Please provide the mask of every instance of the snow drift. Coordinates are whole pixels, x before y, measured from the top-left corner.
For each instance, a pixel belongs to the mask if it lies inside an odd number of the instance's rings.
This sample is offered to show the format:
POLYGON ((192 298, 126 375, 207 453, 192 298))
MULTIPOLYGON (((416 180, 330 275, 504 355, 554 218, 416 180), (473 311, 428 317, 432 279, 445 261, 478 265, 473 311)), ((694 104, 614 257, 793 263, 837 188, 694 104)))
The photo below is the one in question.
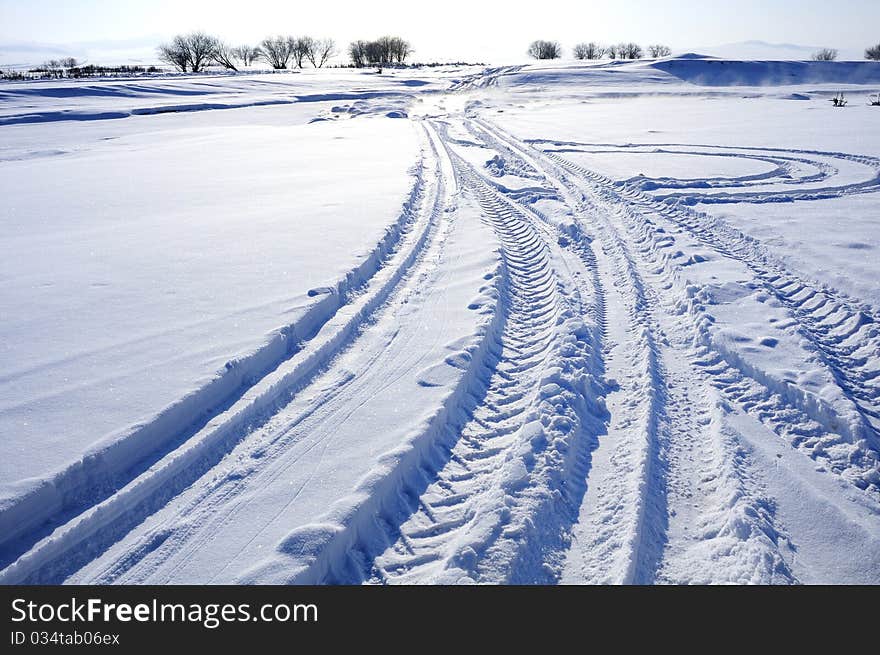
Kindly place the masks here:
POLYGON ((783 61, 740 61, 709 58, 678 57, 655 62, 651 66, 682 80, 703 86, 767 86, 834 83, 839 84, 880 84, 880 64, 873 62, 783 61))

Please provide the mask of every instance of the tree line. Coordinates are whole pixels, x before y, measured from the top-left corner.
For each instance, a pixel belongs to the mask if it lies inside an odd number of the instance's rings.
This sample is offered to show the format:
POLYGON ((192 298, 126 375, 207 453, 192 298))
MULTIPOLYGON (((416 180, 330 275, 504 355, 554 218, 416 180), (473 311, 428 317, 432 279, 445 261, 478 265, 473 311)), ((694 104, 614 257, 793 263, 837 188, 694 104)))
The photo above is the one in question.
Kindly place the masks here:
POLYGON ((47 60, 41 65, 28 69, 26 73, 19 71, 0 71, 0 79, 11 80, 80 78, 102 76, 126 76, 151 73, 161 73, 160 69, 154 66, 125 65, 111 66, 88 64, 81 63, 74 57, 47 60))
MULTIPOLYGON (((177 35, 169 42, 158 47, 158 58, 181 72, 201 72, 208 66, 217 65, 236 72, 240 66, 248 67, 259 61, 264 61, 274 69, 285 69, 291 66, 302 69, 306 62, 317 68, 321 68, 333 57, 340 53, 333 38, 316 38, 309 36, 278 35, 264 39, 258 46, 243 45, 234 46, 203 32, 195 32, 185 35, 177 35)), ((404 64, 413 51, 411 44, 403 38, 392 36, 384 36, 374 40, 358 40, 351 43, 348 50, 352 65, 356 67, 383 65, 404 64)))
POLYGON ((359 68, 364 66, 398 64, 403 64, 413 51, 411 44, 407 41, 399 37, 389 36, 384 36, 371 41, 365 40, 358 40, 350 43, 348 51, 352 64, 359 68))
MULTIPOLYGON (((598 60, 607 56, 610 59, 640 59, 646 54, 653 59, 671 55, 671 50, 668 46, 660 44, 648 45, 644 50, 638 43, 626 42, 605 46, 595 42, 583 42, 575 45, 572 50, 574 58, 580 60, 598 60)), ((530 57, 541 60, 561 58, 562 54, 562 48, 558 41, 536 40, 531 43, 527 51, 530 57)), ((811 59, 815 61, 835 61, 838 57, 838 50, 831 48, 823 48, 811 54, 811 59)), ((865 59, 880 61, 880 43, 865 50, 865 59)))
MULTIPOLYGON (((643 49, 639 44, 632 42, 623 42, 606 46, 595 42, 583 42, 575 45, 572 50, 573 57, 579 60, 597 60, 606 57, 610 59, 640 59, 647 53, 652 59, 671 55, 671 49, 667 46, 659 44, 652 44, 643 49)), ((528 56, 537 59, 556 59, 562 57, 562 48, 558 41, 536 40, 531 43, 527 51, 528 56)))
MULTIPOLYGON (((237 72, 239 66, 249 67, 263 60, 274 69, 286 69, 290 64, 302 69, 306 61, 316 68, 321 68, 339 52, 333 39, 283 35, 266 38, 257 46, 246 45, 234 46, 203 32, 195 32, 176 36, 169 42, 158 47, 159 59, 182 72, 202 72, 207 66, 218 65, 237 72)), ((392 65, 403 65, 413 52, 412 45, 404 39, 394 36, 385 36, 372 40, 357 40, 350 43, 348 49, 351 65, 356 67, 392 65)), ((644 47, 632 42, 604 45, 594 42, 582 42, 573 46, 572 53, 577 60, 620 59, 640 59, 646 54, 653 58, 669 56, 672 50, 666 45, 655 44, 644 47)), ((159 72, 154 66, 148 68, 123 66, 119 67, 83 66, 73 57, 51 60, 27 72, 48 77, 81 77, 111 73, 159 72)), ((527 54, 536 59, 556 59, 562 57, 562 48, 558 41, 536 40, 530 44, 527 54)), ((814 61, 835 61, 838 56, 838 50, 831 48, 823 48, 810 55, 814 61)), ((864 55, 866 60, 880 61, 880 44, 866 48, 864 55)), ((18 79, 23 77, 21 73, 7 71, 0 74, 3 79, 18 79)))
POLYGON ((203 32, 194 32, 186 35, 177 35, 168 43, 158 46, 158 55, 160 60, 171 65, 181 72, 201 72, 209 65, 219 65, 228 70, 237 71, 239 66, 248 67, 262 59, 274 69, 286 69, 290 63, 301 69, 306 61, 316 68, 324 67, 327 61, 338 53, 335 42, 332 38, 314 38, 310 36, 302 36, 280 35, 264 39, 258 46, 243 45, 234 46, 203 32))

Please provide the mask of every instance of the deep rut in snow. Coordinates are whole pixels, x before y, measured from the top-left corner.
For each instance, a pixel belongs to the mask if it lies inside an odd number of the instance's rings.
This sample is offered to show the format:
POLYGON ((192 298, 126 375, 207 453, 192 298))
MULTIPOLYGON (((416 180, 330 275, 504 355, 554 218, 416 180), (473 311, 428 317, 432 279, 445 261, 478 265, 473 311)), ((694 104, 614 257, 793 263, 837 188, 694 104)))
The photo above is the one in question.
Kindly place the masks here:
POLYGON ((484 396, 461 424, 448 426, 453 436, 444 466, 427 472, 423 490, 408 489, 409 501, 400 515, 382 517, 390 546, 371 561, 370 576, 374 582, 386 583, 539 581, 553 579, 555 573, 545 570, 541 553, 559 546, 542 542, 558 539, 560 524, 570 523, 578 496, 592 431, 597 429, 600 406, 584 402, 583 391, 596 396, 600 388, 587 374, 594 346, 591 332, 572 312, 560 294, 558 274, 549 260, 549 247, 529 216, 487 186, 461 157, 452 155, 456 170, 500 238, 509 279, 500 304, 505 315, 493 365, 487 369, 484 396))

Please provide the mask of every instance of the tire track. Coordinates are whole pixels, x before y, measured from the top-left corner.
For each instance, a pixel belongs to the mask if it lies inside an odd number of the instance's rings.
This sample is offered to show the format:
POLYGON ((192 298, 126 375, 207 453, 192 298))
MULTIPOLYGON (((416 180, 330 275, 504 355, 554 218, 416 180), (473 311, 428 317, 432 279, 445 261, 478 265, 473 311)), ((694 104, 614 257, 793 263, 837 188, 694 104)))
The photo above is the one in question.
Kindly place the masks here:
POLYGON ((369 580, 376 583, 548 581, 559 575, 547 562, 563 547, 559 542, 576 508, 593 433, 599 428, 595 415, 602 413, 599 385, 589 372, 593 355, 590 329, 568 309, 549 257, 549 248, 527 216, 488 187, 464 161, 453 154, 454 167, 498 234, 510 279, 501 303, 506 315, 498 346, 498 360, 488 375, 482 400, 460 425, 451 426, 451 448, 441 465, 424 472, 423 487, 405 490, 407 501, 397 515, 385 514, 381 520, 390 546, 371 560, 369 580))
POLYGON ((548 157, 570 172, 598 186, 604 196, 640 211, 659 216, 683 228, 702 244, 723 255, 746 264, 765 288, 797 319, 799 330, 809 341, 840 387, 857 408, 862 417, 855 424, 842 421, 847 438, 861 447, 877 453, 880 430, 880 369, 874 368, 880 349, 880 319, 873 309, 846 297, 842 294, 802 279, 776 262, 755 240, 715 218, 686 207, 662 203, 639 191, 616 188, 610 179, 585 169, 552 153, 547 153, 548 157))
MULTIPOLYGON (((339 352, 356 340, 360 330, 398 287, 437 233, 437 225, 443 210, 443 187, 440 161, 433 133, 425 130, 423 151, 430 157, 421 163, 420 183, 409 210, 410 218, 395 245, 384 247, 378 270, 363 282, 358 293, 347 294, 347 303, 316 329, 313 337, 303 342, 287 361, 243 391, 239 400, 214 418, 177 448, 109 496, 66 520, 48 536, 16 553, 17 557, 0 573, 0 581, 7 583, 58 582, 84 565, 161 507, 214 466, 257 426, 261 424, 313 380, 339 352)), ((145 554, 162 545, 169 535, 158 532, 138 552, 145 554)))
POLYGON ((382 583, 425 581, 435 571, 456 565, 456 582, 475 567, 478 554, 465 535, 474 520, 488 524, 486 542, 496 535, 499 523, 510 518, 508 512, 496 515, 480 512, 480 495, 492 493, 509 453, 522 441, 520 432, 526 422, 525 413, 532 401, 530 397, 551 348, 560 305, 545 248, 536 235, 513 212, 479 187, 472 176, 466 176, 464 185, 473 192, 501 240, 511 281, 501 301, 507 316, 499 342, 499 361, 487 381, 484 400, 474 411, 471 419, 460 428, 446 466, 436 472, 436 478, 415 501, 412 514, 397 528, 388 525, 388 534, 400 534, 389 550, 374 561, 374 574, 382 583), (468 546, 449 549, 460 540, 468 546))
MULTIPOLYGON (((654 288, 669 291, 670 281, 656 278, 657 262, 645 259, 642 239, 633 236, 624 221, 625 234, 618 230, 619 206, 606 204, 574 184, 550 160, 543 166, 512 138, 481 121, 480 125, 505 144, 510 155, 522 157, 554 186, 579 222, 592 228, 597 238, 592 243, 601 279, 614 281, 605 285, 609 310, 619 312, 608 316, 607 325, 628 324, 630 330, 607 334, 611 347, 605 369, 620 374, 639 380, 631 371, 646 360, 656 399, 646 408, 659 429, 653 435, 653 451, 641 464, 647 483, 639 491, 639 500, 645 511, 640 521, 626 523, 620 518, 632 501, 632 487, 620 483, 632 469, 632 446, 644 429, 634 432, 626 403, 616 404, 609 394, 612 421, 607 440, 619 429, 623 436, 601 469, 596 465, 589 482, 595 493, 587 492, 564 582, 626 582, 645 583, 693 579, 719 581, 711 558, 725 558, 733 579, 740 581, 793 581, 778 547, 784 534, 774 526, 772 505, 749 478, 747 461, 720 428, 706 432, 706 427, 718 423, 716 404, 708 376, 679 352, 689 353, 693 327, 688 315, 666 307, 654 288), (683 539, 679 534, 667 545, 670 526, 680 534, 689 524, 703 527, 703 533, 683 539), (627 546, 632 554, 628 568, 609 566, 627 546), (639 334, 632 328, 645 324, 652 341, 639 349, 639 334), (675 565, 683 549, 695 570, 675 565), (622 319, 619 307, 626 307, 630 315, 622 319), (693 551, 709 554, 701 560, 693 556, 693 551)), ((631 406, 644 392, 628 382, 623 397, 631 406)))
MULTIPOLYGON (((571 577, 570 569, 576 568, 578 581, 613 583, 649 583, 658 564, 666 537, 666 465, 664 451, 668 436, 666 374, 659 355, 657 322, 654 315, 657 305, 656 297, 644 282, 621 236, 601 212, 589 212, 589 221, 597 236, 595 240, 585 238, 577 218, 569 233, 573 246, 588 267, 594 270, 597 288, 601 290, 603 373, 610 387, 606 401, 610 414, 610 423, 602 440, 604 447, 596 453, 581 511, 581 524, 573 531, 579 556, 567 562, 563 580, 571 577)), ((538 178, 548 178, 539 164, 523 155, 516 144, 480 122, 468 122, 470 131, 510 159, 518 159, 517 170, 533 171, 538 178)), ((585 216, 579 208, 567 203, 575 217, 585 216)))
POLYGON ((651 584, 666 542, 668 479, 667 451, 673 426, 668 417, 678 399, 670 397, 667 373, 662 362, 661 334, 657 318, 659 307, 657 295, 644 280, 627 243, 603 209, 576 202, 552 176, 513 139, 481 120, 476 120, 476 129, 510 157, 517 157, 554 187, 575 218, 576 229, 573 238, 586 260, 593 262, 603 289, 605 374, 614 389, 606 401, 612 418, 603 442, 608 444, 603 457, 591 473, 579 528, 575 532, 577 547, 570 552, 565 581, 622 584, 651 584), (594 238, 584 239, 584 229, 594 238))
MULTIPOLYGON (((619 182, 613 181, 594 171, 590 171, 566 159, 568 163, 583 170, 595 180, 609 183, 635 193, 664 188, 721 188, 733 186, 752 186, 749 182, 757 178, 757 184, 776 183, 793 186, 829 180, 841 173, 838 167, 816 157, 856 164, 873 170, 870 178, 859 182, 787 191, 758 191, 703 193, 697 191, 648 195, 655 201, 693 205, 699 203, 764 203, 820 200, 880 191, 880 158, 871 156, 829 151, 742 146, 732 147, 702 144, 655 143, 651 144, 604 144, 551 141, 534 139, 529 144, 541 144, 545 154, 557 156, 562 153, 576 151, 582 146, 591 147, 614 148, 618 151, 645 152, 642 148, 651 147, 655 153, 737 157, 763 161, 778 162, 780 171, 774 180, 763 175, 734 178, 679 180, 672 178, 634 178, 619 182), (790 164, 799 164, 817 169, 817 173, 793 178, 787 177, 790 164), (668 150, 663 148, 702 148, 706 150, 668 150)), ((615 152, 614 149, 586 152, 615 152)))
POLYGON ((676 144, 676 149, 647 145, 616 146, 609 144, 590 144, 591 148, 559 147, 543 147, 545 153, 554 153, 564 157, 566 153, 580 153, 596 155, 630 152, 640 154, 684 155, 689 156, 706 156, 716 158, 741 159, 769 164, 774 167, 766 172, 729 177, 685 178, 667 177, 649 177, 642 175, 614 182, 618 186, 645 192, 656 192, 662 190, 683 190, 678 192, 654 193, 653 198, 664 200, 671 197, 684 198, 707 197, 706 189, 745 188, 773 184, 796 185, 823 181, 840 173, 839 169, 831 164, 804 157, 756 154, 747 156, 740 152, 715 149, 697 150, 689 149, 683 144, 676 144), (684 190, 692 190, 690 196, 684 190))

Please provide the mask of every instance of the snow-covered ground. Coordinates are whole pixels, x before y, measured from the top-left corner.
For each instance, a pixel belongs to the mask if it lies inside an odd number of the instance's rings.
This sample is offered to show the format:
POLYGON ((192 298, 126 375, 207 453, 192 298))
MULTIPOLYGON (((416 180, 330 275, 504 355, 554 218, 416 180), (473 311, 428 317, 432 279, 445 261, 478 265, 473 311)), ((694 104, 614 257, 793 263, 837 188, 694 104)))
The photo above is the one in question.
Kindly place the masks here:
POLYGON ((402 121, 380 120, 347 121, 343 124, 295 125, 276 115, 277 126, 247 124, 192 127, 172 118, 148 132, 117 134, 108 141, 74 144, 66 154, 41 155, 4 164, 3 195, 9 197, 2 251, 4 320, 0 332, 4 347, 2 432, 19 436, 0 443, 0 474, 4 481, 42 477, 125 425, 148 422, 152 415, 205 384, 219 370, 258 351, 271 331, 303 323, 313 305, 329 296, 319 290, 341 283, 349 272, 370 258, 371 248, 398 219, 415 180, 409 169, 418 156, 418 142, 411 126, 402 121), (47 451, 24 446, 38 441, 47 451), (380 149, 385 154, 378 162, 371 159, 380 149))
POLYGON ((880 297, 876 222, 880 216, 880 110, 863 102, 880 88, 880 65, 862 62, 732 62, 684 55, 670 60, 373 73, 345 70, 273 75, 178 76, 111 81, 0 84, 0 494, 0 580, 7 582, 306 582, 449 583, 880 582, 880 297), (827 100, 843 89, 851 105, 838 110, 827 100))
POLYGON ((391 104, 409 101, 416 93, 444 89, 459 76, 472 71, 453 67, 414 71, 388 70, 380 74, 373 70, 338 69, 290 71, 240 75, 217 73, 198 76, 174 74, 102 80, 7 83, 0 86, 0 125, 58 121, 87 121, 167 113, 312 103, 334 101, 338 105, 368 100, 380 100, 370 109, 378 113, 384 100, 391 104))

